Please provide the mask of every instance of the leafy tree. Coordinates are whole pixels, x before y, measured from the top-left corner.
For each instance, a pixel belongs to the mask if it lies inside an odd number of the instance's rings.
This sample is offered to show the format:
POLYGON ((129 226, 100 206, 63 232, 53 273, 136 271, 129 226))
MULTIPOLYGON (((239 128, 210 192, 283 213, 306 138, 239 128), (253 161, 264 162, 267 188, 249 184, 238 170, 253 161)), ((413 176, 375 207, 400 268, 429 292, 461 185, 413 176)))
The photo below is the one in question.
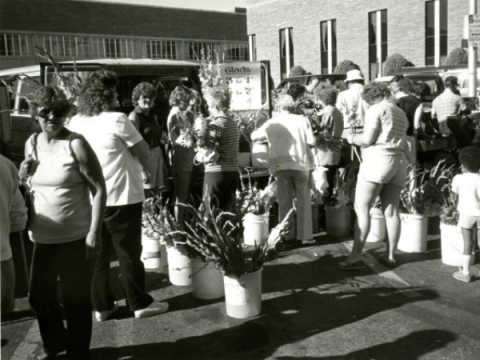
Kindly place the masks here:
POLYGON ((338 63, 334 70, 333 74, 346 74, 348 71, 353 70, 360 70, 360 67, 356 64, 350 60, 345 60, 339 63, 338 63))
POLYGON ((300 65, 296 65, 291 68, 289 73, 289 77, 298 76, 307 75, 307 73, 305 69, 301 66, 300 65))
POLYGON ((385 62, 384 67, 384 75, 387 76, 393 75, 403 67, 413 67, 414 65, 402 55, 397 53, 395 53, 389 56, 388 56, 385 62))
POLYGON ((447 58, 447 65, 463 65, 468 64, 468 53, 465 49, 461 48, 454 48, 450 53, 447 58))

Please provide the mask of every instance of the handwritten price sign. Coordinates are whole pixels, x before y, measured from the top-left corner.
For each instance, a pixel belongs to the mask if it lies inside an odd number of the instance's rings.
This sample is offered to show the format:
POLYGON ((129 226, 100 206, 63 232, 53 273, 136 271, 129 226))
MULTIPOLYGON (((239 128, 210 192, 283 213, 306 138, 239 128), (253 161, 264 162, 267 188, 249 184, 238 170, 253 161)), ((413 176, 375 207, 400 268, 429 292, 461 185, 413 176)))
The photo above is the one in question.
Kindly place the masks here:
POLYGON ((480 15, 468 15, 468 24, 469 34, 468 38, 470 45, 476 46, 480 46, 480 15))
POLYGON ((261 63, 241 62, 232 63, 222 64, 221 69, 221 74, 224 86, 229 89, 230 93, 232 94, 231 109, 235 111, 246 110, 257 110, 261 109, 261 98, 261 63))

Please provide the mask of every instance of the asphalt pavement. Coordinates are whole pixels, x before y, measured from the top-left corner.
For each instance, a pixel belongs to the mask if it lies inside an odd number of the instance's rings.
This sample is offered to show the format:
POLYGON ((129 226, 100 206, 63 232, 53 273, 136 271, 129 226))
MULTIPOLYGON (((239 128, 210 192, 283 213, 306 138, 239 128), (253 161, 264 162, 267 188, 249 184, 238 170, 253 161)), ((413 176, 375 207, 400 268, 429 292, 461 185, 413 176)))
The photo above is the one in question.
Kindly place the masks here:
MULTIPOLYGON (((391 270, 378 261, 384 249, 384 244, 367 244, 364 259, 368 267, 360 271, 341 271, 335 265, 347 255, 352 244, 351 240, 339 240, 322 234, 317 237, 317 244, 280 253, 279 258, 266 264, 263 273, 262 312, 255 318, 239 320, 226 316, 224 299, 212 301, 201 301, 193 298, 190 287, 179 287, 169 284, 168 276, 158 271, 148 271, 146 278, 147 288, 156 300, 169 301, 170 309, 168 313, 144 319, 136 319, 127 311, 117 278, 119 269, 113 263, 112 283, 122 308, 112 319, 101 323, 94 322, 91 354, 93 359, 109 360, 138 359, 364 359, 372 360, 449 359, 480 360, 480 280, 467 284, 453 279, 452 274, 457 268, 441 264, 440 240, 429 241, 427 252, 420 254, 398 253, 399 266, 391 270)), ((25 298, 17 299, 17 311, 2 323, 2 359, 30 360, 39 352, 41 341, 37 325, 25 298)), ((474 269, 478 274, 480 266, 475 264, 474 269)), ((478 252, 476 262, 480 260, 478 252)))

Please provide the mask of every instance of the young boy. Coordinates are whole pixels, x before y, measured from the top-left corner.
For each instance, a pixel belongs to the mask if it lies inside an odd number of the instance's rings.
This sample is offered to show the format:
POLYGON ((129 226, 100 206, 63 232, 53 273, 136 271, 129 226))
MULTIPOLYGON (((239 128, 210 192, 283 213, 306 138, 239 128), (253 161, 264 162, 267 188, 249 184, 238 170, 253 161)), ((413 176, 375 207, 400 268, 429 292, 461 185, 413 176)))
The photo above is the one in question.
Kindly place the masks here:
POLYGON ((160 188, 164 186, 164 176, 163 172, 164 162, 164 155, 161 146, 162 142, 163 132, 157 121, 156 115, 151 111, 157 93, 154 85, 147 82, 142 82, 135 87, 132 94, 132 102, 137 105, 134 110, 129 114, 129 118, 135 126, 149 146, 150 154, 147 161, 142 164, 144 171, 144 189, 146 197, 151 197, 157 194, 160 188))
POLYGON ((463 265, 461 270, 453 274, 454 279, 469 283, 472 279, 472 275, 469 268, 472 257, 473 247, 473 240, 472 231, 477 229, 477 234, 480 235, 480 148, 469 146, 462 149, 459 154, 459 160, 462 166, 462 174, 455 176, 452 182, 452 191, 458 195, 458 203, 457 208, 460 214, 458 226, 462 229, 462 233, 464 242, 463 259, 463 265))

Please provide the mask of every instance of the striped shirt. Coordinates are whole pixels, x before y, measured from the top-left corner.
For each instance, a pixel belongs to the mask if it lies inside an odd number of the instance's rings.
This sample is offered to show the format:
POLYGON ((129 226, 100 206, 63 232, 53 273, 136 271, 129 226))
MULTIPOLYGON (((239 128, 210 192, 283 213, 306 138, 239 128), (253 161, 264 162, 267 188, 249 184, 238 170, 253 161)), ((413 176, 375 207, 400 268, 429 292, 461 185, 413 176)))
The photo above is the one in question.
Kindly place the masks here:
POLYGON ((224 172, 239 171, 238 159, 239 143, 239 128, 237 122, 232 117, 226 116, 219 116, 210 121, 207 127, 206 145, 210 147, 213 146, 215 142, 218 144, 219 158, 216 163, 205 164, 205 172, 224 172))
POLYGON ((461 111, 466 109, 465 103, 461 96, 457 95, 447 88, 442 94, 435 98, 432 104, 432 118, 436 115, 439 123, 439 127, 442 133, 447 134, 451 133, 446 124, 446 120, 449 115, 453 115, 457 114, 461 111))
POLYGON ((406 132, 409 126, 408 120, 404 112, 394 104, 384 99, 382 102, 371 106, 366 113, 364 129, 373 129, 377 131, 377 137, 373 144, 362 151, 363 155, 391 155, 403 153, 406 148, 406 132))

